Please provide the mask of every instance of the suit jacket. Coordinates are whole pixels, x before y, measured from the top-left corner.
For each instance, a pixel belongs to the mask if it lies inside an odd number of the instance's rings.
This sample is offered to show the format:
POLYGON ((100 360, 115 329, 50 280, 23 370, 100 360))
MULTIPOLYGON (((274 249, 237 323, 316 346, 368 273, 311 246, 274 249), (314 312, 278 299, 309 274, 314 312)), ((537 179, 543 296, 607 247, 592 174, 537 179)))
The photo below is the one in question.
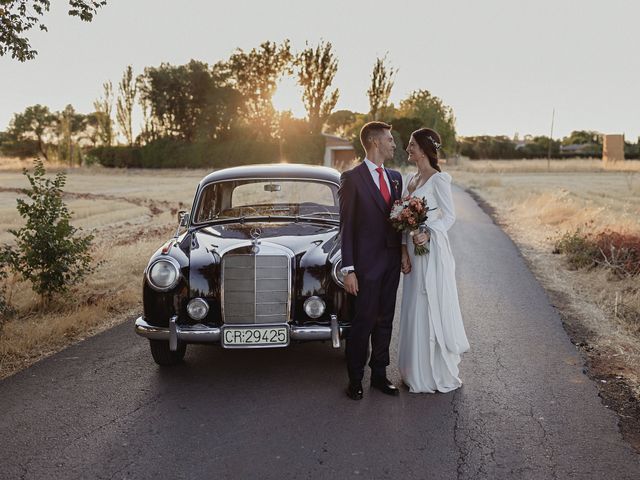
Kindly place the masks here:
POLYGON ((384 273, 388 261, 397 263, 400 254, 401 234, 393 228, 389 220, 391 206, 395 200, 400 199, 403 188, 401 174, 396 171, 384 168, 390 183, 391 205, 386 204, 379 189, 373 180, 367 165, 362 163, 341 175, 341 185, 339 190, 342 266, 353 265, 359 278, 376 278, 384 273))

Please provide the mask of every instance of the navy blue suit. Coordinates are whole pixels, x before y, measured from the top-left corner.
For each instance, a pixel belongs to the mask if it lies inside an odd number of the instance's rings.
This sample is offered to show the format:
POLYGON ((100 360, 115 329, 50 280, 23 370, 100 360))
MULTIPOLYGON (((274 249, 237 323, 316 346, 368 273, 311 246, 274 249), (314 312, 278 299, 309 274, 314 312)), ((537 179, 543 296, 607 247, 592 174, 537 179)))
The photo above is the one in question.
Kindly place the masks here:
POLYGON ((389 347, 401 266, 401 234, 394 229, 389 221, 391 205, 396 200, 401 198, 402 178, 399 172, 385 169, 390 184, 391 204, 386 204, 379 189, 373 180, 365 162, 342 174, 339 192, 341 231, 342 266, 354 266, 358 282, 359 291, 355 299, 355 313, 346 346, 347 365, 350 380, 358 382, 362 379, 367 358, 369 341, 371 340, 371 357, 369 363, 373 376, 384 376, 386 367, 389 363, 389 347))

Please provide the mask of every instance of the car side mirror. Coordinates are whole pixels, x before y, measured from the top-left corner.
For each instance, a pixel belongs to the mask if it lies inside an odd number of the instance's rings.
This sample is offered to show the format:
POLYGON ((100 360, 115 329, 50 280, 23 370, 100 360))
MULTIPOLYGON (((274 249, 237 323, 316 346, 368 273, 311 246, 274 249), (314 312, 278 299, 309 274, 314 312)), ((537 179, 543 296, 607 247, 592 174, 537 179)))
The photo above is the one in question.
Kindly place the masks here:
POLYGON ((188 212, 184 211, 180 211, 178 214, 179 222, 179 226, 182 227, 187 227, 189 223, 190 215, 188 212))

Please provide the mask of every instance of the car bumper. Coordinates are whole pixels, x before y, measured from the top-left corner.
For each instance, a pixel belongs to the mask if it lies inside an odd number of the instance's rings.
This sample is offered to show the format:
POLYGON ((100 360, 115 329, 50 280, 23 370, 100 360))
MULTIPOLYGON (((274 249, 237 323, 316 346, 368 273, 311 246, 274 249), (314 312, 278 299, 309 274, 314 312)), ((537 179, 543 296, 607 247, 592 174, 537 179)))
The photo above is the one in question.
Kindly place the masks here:
MULTIPOLYGON (((137 334, 148 339, 169 341, 171 351, 176 350, 178 340, 187 343, 220 343, 221 337, 221 328, 207 326, 202 324, 190 325, 178 325, 176 316, 171 318, 168 327, 160 327, 152 325, 145 321, 143 317, 138 317, 135 322, 135 330, 137 334)), ((290 339, 297 341, 308 341, 331 340, 334 348, 340 348, 340 339, 345 337, 348 327, 338 325, 337 315, 332 315, 330 326, 317 325, 305 326, 290 325, 290 339)))

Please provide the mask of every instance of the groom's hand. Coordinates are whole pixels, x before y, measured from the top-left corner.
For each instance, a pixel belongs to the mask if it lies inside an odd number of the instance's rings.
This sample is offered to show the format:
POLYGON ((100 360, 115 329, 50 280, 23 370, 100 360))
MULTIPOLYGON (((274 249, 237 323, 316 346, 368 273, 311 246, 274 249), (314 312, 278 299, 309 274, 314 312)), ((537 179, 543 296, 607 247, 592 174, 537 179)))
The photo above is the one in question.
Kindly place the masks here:
POLYGON ((345 276, 344 283, 344 287, 346 292, 352 295, 357 296, 358 290, 358 281, 355 272, 350 272, 345 276))
POLYGON ((407 274, 411 272, 411 262, 409 257, 408 254, 403 252, 401 262, 401 270, 403 274, 407 274))

